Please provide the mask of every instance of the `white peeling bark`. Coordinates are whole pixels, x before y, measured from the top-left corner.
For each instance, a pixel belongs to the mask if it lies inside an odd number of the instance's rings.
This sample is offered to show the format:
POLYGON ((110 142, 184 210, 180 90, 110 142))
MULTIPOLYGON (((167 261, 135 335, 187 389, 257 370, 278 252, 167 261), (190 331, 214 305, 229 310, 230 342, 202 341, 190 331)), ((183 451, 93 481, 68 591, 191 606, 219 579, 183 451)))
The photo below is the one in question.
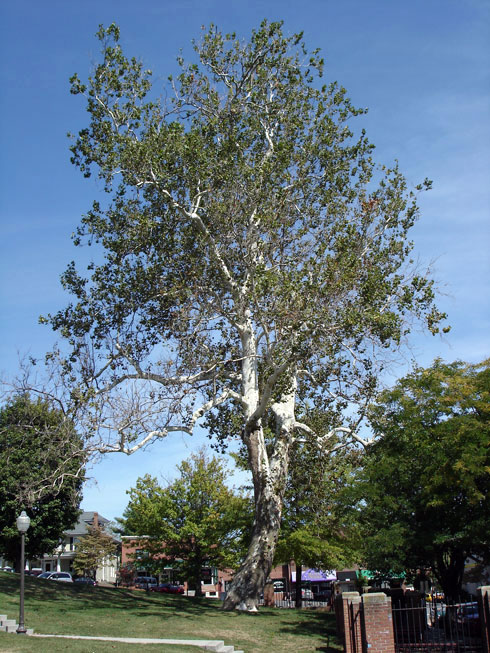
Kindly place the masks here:
POLYGON ((257 424, 245 432, 245 441, 248 448, 250 467, 253 475, 255 506, 255 515, 251 541, 246 558, 234 578, 224 604, 224 610, 240 609, 250 611, 256 611, 260 595, 272 567, 281 521, 284 489, 287 475, 290 448, 294 423, 294 405, 296 384, 293 380, 290 391, 271 407, 276 419, 276 437, 274 449, 269 460, 261 425, 257 424))

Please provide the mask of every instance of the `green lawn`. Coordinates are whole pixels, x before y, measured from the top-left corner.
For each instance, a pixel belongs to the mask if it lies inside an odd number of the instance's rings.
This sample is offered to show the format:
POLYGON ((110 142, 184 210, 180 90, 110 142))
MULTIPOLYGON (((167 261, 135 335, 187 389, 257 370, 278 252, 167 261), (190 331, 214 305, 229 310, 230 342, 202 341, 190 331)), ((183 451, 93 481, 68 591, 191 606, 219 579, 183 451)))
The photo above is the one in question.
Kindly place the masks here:
MULTIPOLYGON (((26 577, 25 612, 26 627, 34 628, 36 633, 102 636, 224 640, 225 644, 231 644, 247 653, 277 653, 292 651, 299 653, 317 651, 336 653, 341 648, 335 635, 335 615, 318 610, 294 610, 263 608, 256 614, 220 611, 220 602, 210 599, 197 599, 189 597, 163 595, 123 589, 79 586, 26 577)), ((0 633, 0 651, 50 652, 67 651, 78 653, 115 651, 124 653, 137 650, 143 646, 66 640, 25 638, 17 635, 0 633)), ((0 572, 0 613, 18 619, 19 575, 0 572)), ((198 653, 195 647, 152 645, 149 651, 181 653, 198 653)))
POLYGON ((0 632, 0 652, 5 653, 68 653, 139 653, 143 647, 145 653, 202 653, 202 649, 192 646, 179 646, 149 645, 125 644, 117 642, 106 642, 71 640, 66 640, 54 638, 44 639, 39 639, 31 637, 24 637, 13 634, 7 634, 0 632))

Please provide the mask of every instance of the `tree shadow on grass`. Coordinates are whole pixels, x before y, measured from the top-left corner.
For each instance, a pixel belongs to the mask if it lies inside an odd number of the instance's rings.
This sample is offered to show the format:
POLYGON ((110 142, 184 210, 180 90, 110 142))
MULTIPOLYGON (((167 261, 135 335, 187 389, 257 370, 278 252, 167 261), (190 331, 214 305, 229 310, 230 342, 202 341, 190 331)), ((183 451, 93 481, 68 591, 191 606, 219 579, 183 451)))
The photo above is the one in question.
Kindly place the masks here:
MULTIPOLYGON (((41 620, 50 613, 70 616, 82 614, 86 609, 89 620, 91 612, 94 616, 100 611, 101 618, 109 610, 122 622, 132 617, 139 618, 151 617, 162 620, 176 617, 183 624, 195 618, 203 619, 211 629, 215 628, 219 630, 233 628, 233 624, 224 617, 228 614, 240 620, 249 618, 260 624, 272 619, 274 623, 273 627, 278 636, 282 634, 297 635, 314 639, 313 645, 318 644, 316 650, 325 653, 338 653, 334 614, 311 610, 264 609, 255 614, 231 612, 227 613, 223 612, 220 601, 212 602, 208 599, 178 595, 168 595, 122 588, 94 587, 68 583, 62 583, 27 576, 25 580, 26 596, 27 605, 31 604, 30 609, 36 611, 41 620)), ((8 609, 17 604, 19 592, 19 575, 0 573, 0 595, 8 599, 8 609)))
MULTIPOLYGON (((129 590, 125 588, 95 587, 74 583, 65 583, 25 576, 25 595, 26 601, 31 600, 44 602, 51 601, 68 603, 72 600, 78 603, 88 602, 93 609, 105 609, 109 606, 114 609, 126 610, 130 608, 134 609, 140 606, 145 609, 153 605, 174 608, 192 607, 194 599, 190 597, 166 596, 135 590, 129 590)), ((13 598, 19 595, 20 581, 19 574, 0 574, 0 592, 13 598)), ((204 605, 196 606, 196 609, 203 610, 204 605)))
POLYGON ((285 634, 300 635, 306 637, 313 637, 325 640, 325 646, 321 646, 315 650, 319 651, 337 653, 340 649, 330 645, 337 642, 337 635, 335 614, 322 611, 305 610, 295 615, 295 619, 290 619, 280 627, 279 631, 285 634))
MULTIPOLYGON (((210 604, 208 599, 175 595, 167 595, 144 591, 100 586, 96 587, 88 586, 75 583, 65 583, 25 576, 25 598, 27 603, 31 601, 43 603, 55 602, 59 610, 65 612, 86 607, 92 610, 105 610, 109 607, 114 611, 130 612, 135 615, 152 614, 156 616, 178 614, 182 616, 205 615, 212 618, 213 614, 222 614, 220 608, 222 603, 210 604)), ((2 574, 0 576, 0 593, 4 593, 15 601, 19 595, 20 578, 18 574, 2 574)))

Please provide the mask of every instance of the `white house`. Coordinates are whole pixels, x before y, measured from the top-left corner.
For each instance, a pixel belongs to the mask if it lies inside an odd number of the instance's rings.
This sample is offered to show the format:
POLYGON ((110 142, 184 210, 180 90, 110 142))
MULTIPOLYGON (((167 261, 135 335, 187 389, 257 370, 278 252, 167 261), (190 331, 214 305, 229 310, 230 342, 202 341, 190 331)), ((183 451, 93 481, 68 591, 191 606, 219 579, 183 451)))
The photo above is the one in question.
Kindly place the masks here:
MULTIPOLYGON (((110 521, 96 512, 88 511, 81 514, 77 523, 72 529, 65 531, 64 536, 56 550, 50 554, 45 554, 39 562, 35 562, 31 561, 31 568, 38 566, 44 571, 63 571, 72 572, 73 566, 73 561, 76 554, 76 547, 81 538, 89 533, 90 527, 98 527, 112 535, 109 529, 110 521)), ((97 581, 102 582, 115 583, 116 577, 119 566, 119 555, 106 558, 103 563, 97 570, 96 577, 97 581)))

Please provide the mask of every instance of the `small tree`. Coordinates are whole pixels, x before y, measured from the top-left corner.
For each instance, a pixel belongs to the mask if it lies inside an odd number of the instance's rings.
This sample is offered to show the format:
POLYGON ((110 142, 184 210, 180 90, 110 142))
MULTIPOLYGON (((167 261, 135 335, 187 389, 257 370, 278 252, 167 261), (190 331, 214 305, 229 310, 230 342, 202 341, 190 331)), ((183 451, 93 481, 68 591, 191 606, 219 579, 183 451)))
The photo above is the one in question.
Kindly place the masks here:
POLYGON ((136 572, 132 564, 127 564, 120 567, 118 571, 118 582, 125 586, 129 586, 133 585, 136 576, 136 572))
POLYGON ((163 489, 155 479, 148 475, 138 480, 135 488, 129 491, 130 501, 120 522, 124 533, 130 535, 150 535, 150 539, 145 541, 145 548, 154 565, 170 562, 179 569, 199 596, 201 592, 202 567, 215 566, 221 568, 236 568, 244 553, 246 547, 245 540, 250 528, 251 507, 250 502, 227 487, 225 481, 227 476, 226 468, 217 457, 208 458, 205 451, 201 450, 179 465, 180 477, 163 489))
POLYGON ((353 512, 345 509, 343 493, 351 478, 352 470, 356 468, 360 455, 359 450, 340 451, 334 455, 319 455, 317 448, 309 443, 296 444, 291 456, 290 471, 285 492, 283 518, 275 556, 276 561, 283 562, 295 561, 296 569, 296 607, 300 608, 302 604, 301 577, 303 565, 318 569, 330 569, 341 568, 358 560, 360 550, 357 524, 353 520, 353 512))
POLYGON ((0 410, 0 554, 13 561, 17 569, 19 565, 19 536, 15 521, 23 508, 32 520, 25 538, 26 559, 39 557, 54 550, 63 532, 75 524, 80 513, 79 506, 84 478, 85 453, 82 440, 69 419, 59 410, 54 409, 47 401, 32 401, 27 394, 15 397, 0 410))
POLYGON ((76 553, 73 562, 73 570, 78 575, 90 577, 95 579, 97 570, 105 560, 115 556, 118 548, 118 544, 111 535, 107 534, 99 527, 91 526, 88 533, 79 539, 76 549, 76 553))

